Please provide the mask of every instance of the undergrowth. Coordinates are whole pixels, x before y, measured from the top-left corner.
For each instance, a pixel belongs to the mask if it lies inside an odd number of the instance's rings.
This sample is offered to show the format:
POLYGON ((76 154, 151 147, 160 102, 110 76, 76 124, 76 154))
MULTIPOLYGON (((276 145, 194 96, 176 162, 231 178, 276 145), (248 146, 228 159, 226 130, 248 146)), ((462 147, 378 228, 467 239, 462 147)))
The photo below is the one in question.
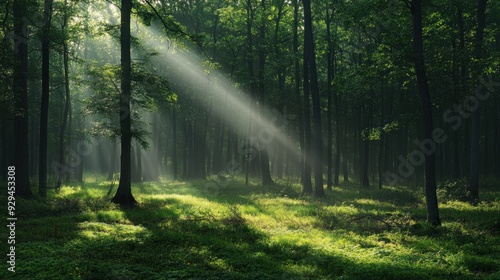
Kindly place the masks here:
MULTIPOLYGON (((16 207, 18 220, 16 224, 16 274, 9 272, 5 267, 0 273, 0 279, 461 279, 500 279, 500 199, 494 183, 482 190, 483 201, 474 207, 461 198, 464 182, 445 182, 439 186, 440 210, 443 223, 440 228, 427 225, 423 191, 404 187, 386 186, 382 189, 361 188, 354 184, 347 184, 332 188, 322 200, 301 194, 299 185, 289 183, 261 186, 255 181, 246 186, 242 178, 233 177, 206 181, 178 182, 166 181, 135 184, 132 191, 139 203, 135 208, 122 209, 111 203, 108 193, 110 182, 89 178, 85 183, 64 185, 59 192, 49 192, 48 199, 18 199, 16 207)), ((3 253, 8 245, 2 242, 3 253)))

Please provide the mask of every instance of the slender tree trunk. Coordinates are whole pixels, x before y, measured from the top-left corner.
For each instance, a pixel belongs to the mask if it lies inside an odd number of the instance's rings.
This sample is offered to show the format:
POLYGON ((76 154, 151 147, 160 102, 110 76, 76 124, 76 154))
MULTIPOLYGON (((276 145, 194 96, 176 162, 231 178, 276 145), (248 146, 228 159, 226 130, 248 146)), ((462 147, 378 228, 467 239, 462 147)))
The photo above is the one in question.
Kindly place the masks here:
POLYGON ((305 139, 305 111, 302 109, 305 108, 305 104, 301 104, 300 93, 300 85, 301 81, 300 74, 300 64, 299 60, 298 39, 298 20, 299 0, 294 0, 293 4, 294 4, 293 42, 294 64, 294 70, 295 94, 296 102, 298 105, 297 111, 298 113, 298 123, 299 141, 300 149, 299 162, 299 166, 301 182, 303 186, 303 193, 312 193, 312 188, 310 178, 310 168, 306 168, 306 157, 307 147, 305 139), (307 182, 305 178, 309 178, 307 182), (309 170, 306 176, 307 170, 309 170))
POLYGON ((25 21, 27 14, 27 5, 26 1, 16 0, 13 3, 14 31, 14 41, 15 61, 13 71, 14 81, 13 85, 14 101, 14 109, 16 113, 14 116, 14 130, 15 178, 16 195, 27 197, 32 196, 29 179, 28 128, 28 94, 27 90, 28 70, 28 27, 25 21))
MULTIPOLYGON (((72 122, 73 120, 72 115, 72 111, 71 100, 69 100, 68 105, 68 118, 67 141, 67 145, 66 145, 70 150, 72 146, 72 122)), ((70 172, 68 172, 66 173, 65 180, 66 182, 70 181, 72 174, 73 176, 74 171, 74 167, 72 165, 70 168, 70 172)), ((71 155, 68 155, 68 161, 75 160, 71 158, 71 155)))
MULTIPOLYGON (((370 150, 369 152, 370 143, 369 139, 362 139, 364 138, 368 138, 362 135, 361 134, 362 148, 362 154, 360 158, 362 159, 361 163, 362 165, 362 186, 367 188, 368 186, 369 188, 369 160, 370 150)), ((366 104, 363 109, 361 118, 362 120, 364 129, 367 131, 371 128, 369 124, 372 114, 371 103, 369 106, 368 112, 366 112, 366 104)))
POLYGON ((315 135, 314 136, 314 150, 310 150, 313 154, 315 184, 314 191, 315 196, 322 197, 324 196, 323 180, 323 168, 322 159, 323 145, 321 119, 321 110, 317 72, 312 24, 311 5, 311 0, 303 0, 304 10, 304 51, 305 55, 304 59, 304 63, 308 69, 308 74, 304 76, 304 80, 309 79, 310 90, 313 106, 313 118, 315 135))
POLYGON ((223 153, 223 142, 224 138, 222 124, 220 120, 216 120, 215 123, 214 138, 213 153, 212 160, 211 173, 216 174, 222 171, 223 153))
MULTIPOLYGON (((326 6, 326 15, 325 22, 327 30, 326 32, 328 48, 327 55, 327 108, 327 172, 327 189, 330 190, 332 189, 333 180, 332 176, 333 170, 333 139, 332 116, 332 108, 333 110, 332 102, 333 96, 332 90, 334 75, 334 53, 330 27, 332 20, 334 11, 330 8, 328 3, 326 6)), ((336 185, 338 185, 338 162, 336 162, 335 168, 337 177, 335 177, 336 185)))
MULTIPOLYGON (((246 2, 247 16, 246 20, 247 34, 247 55, 246 59, 249 78, 250 88, 250 94, 252 98, 254 98, 255 90, 255 82, 253 60, 253 44, 252 27, 254 15, 254 11, 252 7, 252 0, 247 0, 246 2)), ((247 140, 245 145, 248 152, 244 155, 245 167, 245 185, 248 185, 249 181, 250 165, 250 156, 253 151, 249 152, 251 150, 253 150, 250 143, 250 137, 252 133, 252 122, 250 117, 249 119, 247 140)), ((253 108, 253 100, 251 100, 250 108, 253 108)))
MULTIPOLYGON (((433 125, 432 106, 426 74, 424 55, 422 32, 422 17, 421 0, 413 0, 411 3, 411 9, 413 16, 413 44, 415 59, 415 69, 420 96, 422 104, 422 108, 424 127, 424 139, 431 141, 433 132, 433 125)), ((430 224, 435 225, 441 225, 439 214, 436 190, 435 167, 435 155, 434 151, 436 143, 432 142, 432 151, 425 154, 425 190, 427 209, 427 219, 430 224)))
MULTIPOLYGON (((302 181, 303 189, 303 193, 312 194, 313 190, 311 178, 312 170, 311 168, 312 164, 312 159, 313 157, 311 148, 312 146, 311 118, 310 105, 310 90, 309 73, 309 69, 306 60, 304 59, 303 66, 303 110, 304 132, 304 140, 303 163, 303 175, 302 181)), ((304 57, 305 59, 306 53, 304 49, 304 57)))
MULTIPOLYGON (((312 138, 310 120, 310 86, 308 76, 309 70, 306 62, 304 61, 303 69, 304 75, 303 84, 304 84, 303 88, 304 92, 303 96, 304 132, 304 140, 303 163, 303 177, 302 181, 303 189, 303 193, 309 194, 313 193, 311 178, 311 174, 312 154, 311 150, 312 142, 312 138)), ((305 52, 304 55, 305 58, 305 52)))
POLYGON ((188 161, 189 155, 190 143, 191 135, 189 135, 189 123, 187 119, 184 119, 183 129, 184 135, 184 141, 183 160, 183 174, 182 178, 187 179, 189 174, 188 169, 188 161))
POLYGON ((52 13, 52 0, 44 0, 44 21, 42 39, 42 93, 41 100, 40 123, 39 168, 39 195, 42 197, 46 197, 47 187, 47 149, 48 127, 47 129, 48 121, 49 93, 50 89, 49 57, 50 55, 50 29, 52 13))
POLYGON ((118 188, 116 193, 112 200, 112 202, 122 205, 133 205, 137 203, 131 192, 131 120, 130 107, 131 85, 131 68, 130 39, 130 19, 132 4, 131 0, 122 0, 121 5, 120 34, 121 56, 121 69, 122 73, 120 101, 120 121, 121 143, 120 179, 118 188))
POLYGON ((116 162, 117 152, 116 141, 114 140, 112 140, 111 148, 112 147, 109 169, 108 172, 108 176, 107 180, 109 181, 113 180, 114 173, 116 169, 116 162))
MULTIPOLYGON (((382 189, 383 182, 384 164, 383 159, 384 155, 385 139, 385 133, 383 130, 381 133, 379 145, 378 166, 378 189, 382 189)), ((381 78, 380 99, 380 108, 381 112, 380 123, 380 127, 383 128, 385 124, 386 120, 385 113, 386 109, 385 100, 385 89, 384 85, 385 77, 380 71, 379 76, 381 78)))
POLYGON ((178 176, 178 170, 177 149, 177 121, 176 110, 175 105, 172 109, 172 158, 173 172, 173 176, 174 180, 177 180, 178 176))
MULTIPOLYGON (((479 177, 480 159, 479 155, 480 151, 479 147, 480 125, 480 102, 478 99, 478 106, 476 110, 472 110, 471 114, 470 149, 470 169, 468 190, 470 199, 473 203, 477 203, 479 196, 479 177)), ((476 78, 478 79, 483 68, 482 65, 482 48, 485 24, 487 0, 478 0, 477 20, 478 24, 475 36, 475 57, 478 65, 474 68, 477 70, 476 78)))
MULTIPOLYGON (((264 43, 265 39, 265 17, 264 17, 260 26, 258 63, 259 65, 258 73, 259 85, 259 104, 258 108, 261 113, 263 112, 265 101, 265 66, 266 56, 264 43)), ((274 183, 271 177, 269 161, 268 145, 265 143, 260 143, 260 149, 259 153, 260 157, 260 162, 262 181, 262 185, 269 185, 274 183)), ((261 0, 261 6, 263 11, 265 11, 265 0, 261 0)))
MULTIPOLYGON (((62 181, 63 174, 63 169, 65 164, 64 147, 64 137, 65 131, 68 121, 68 117, 70 105, 70 96, 69 73, 69 55, 68 46, 65 37, 63 44, 63 53, 64 75, 64 81, 65 95, 64 110, 62 124, 60 129, 59 150, 59 163, 61 167, 58 172, 58 177, 57 182, 55 188, 56 190, 60 189, 62 181)), ((65 0, 64 6, 63 32, 66 36, 67 31, 66 30, 68 18, 67 13, 67 1, 65 0)))

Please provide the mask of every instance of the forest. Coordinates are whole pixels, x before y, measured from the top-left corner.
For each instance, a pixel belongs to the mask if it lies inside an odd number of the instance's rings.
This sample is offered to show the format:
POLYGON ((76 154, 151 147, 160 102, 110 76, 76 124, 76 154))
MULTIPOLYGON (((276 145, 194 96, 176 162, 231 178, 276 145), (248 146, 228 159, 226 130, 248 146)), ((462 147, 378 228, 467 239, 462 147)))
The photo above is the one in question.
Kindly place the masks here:
POLYGON ((2 0, 0 10, 0 175, 3 225, 1 245, 4 263, 0 273, 2 279, 500 279, 500 41, 500 0, 197 0, 2 0))

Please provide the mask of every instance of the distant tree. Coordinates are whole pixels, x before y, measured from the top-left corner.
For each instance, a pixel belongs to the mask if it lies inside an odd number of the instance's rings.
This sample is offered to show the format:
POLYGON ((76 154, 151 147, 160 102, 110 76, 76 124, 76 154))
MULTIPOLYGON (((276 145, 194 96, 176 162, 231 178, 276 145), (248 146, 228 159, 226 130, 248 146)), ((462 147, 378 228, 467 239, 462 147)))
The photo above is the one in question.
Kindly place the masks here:
POLYGON ((50 66, 50 34, 52 15, 52 8, 53 0, 44 0, 42 40, 42 85, 41 108, 40 113, 39 158, 39 194, 42 198, 46 196, 47 188, 47 149, 48 127, 49 98, 50 88, 50 74, 49 70, 50 66))
MULTIPOLYGON (((471 113, 470 148, 470 173, 468 189, 469 191, 470 200, 475 203, 479 198, 479 178, 480 160, 479 156, 480 150, 479 144, 480 132, 480 103, 474 111, 473 109, 471 113)), ((475 69, 477 72, 475 76, 479 79, 479 72, 482 71, 483 42, 485 25, 486 11, 487 0, 478 0, 477 17, 477 28, 475 36, 475 40, 474 55, 477 62, 475 69)))
POLYGON ((27 73, 28 67, 28 27, 26 22, 26 18, 28 14, 27 9, 27 1, 21 0, 14 0, 13 5, 14 29, 14 44, 15 58, 13 70, 14 81, 13 85, 14 101, 14 138, 16 191, 16 195, 28 197, 32 195, 29 180, 28 130, 28 98, 27 83, 28 77, 27 73))
MULTIPOLYGON (((64 37, 62 45, 63 49, 63 57, 64 79, 64 90, 65 94, 64 99, 64 106, 63 119, 62 124, 60 128, 59 143, 59 163, 61 167, 65 165, 64 144, 64 136, 68 123, 68 118, 71 104, 70 95, 69 67, 69 61, 68 38, 68 5, 67 0, 64 1, 63 13, 62 32, 64 37)), ((55 188, 60 189, 62 181, 63 174, 63 170, 61 168, 57 173, 57 182, 55 188)))
MULTIPOLYGON (((259 39, 258 62, 258 90, 259 94, 258 98, 259 102, 259 107, 257 108, 257 112, 263 112, 263 107, 265 103, 265 75, 266 53, 265 44, 266 37, 265 33, 266 27, 266 17, 262 16, 261 24, 259 28, 259 39)), ((274 184, 270 173, 269 157, 267 144, 262 146, 259 152, 262 181, 262 184, 265 185, 274 184)), ((266 4, 265 0, 261 0, 261 7, 263 14, 266 10, 266 4)))

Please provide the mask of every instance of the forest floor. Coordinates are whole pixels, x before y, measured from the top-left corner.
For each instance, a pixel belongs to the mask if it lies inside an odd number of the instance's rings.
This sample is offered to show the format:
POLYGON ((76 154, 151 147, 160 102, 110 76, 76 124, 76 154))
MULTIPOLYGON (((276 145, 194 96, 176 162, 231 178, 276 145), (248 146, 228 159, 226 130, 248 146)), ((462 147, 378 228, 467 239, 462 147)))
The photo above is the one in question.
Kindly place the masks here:
MULTIPOLYGON (((131 209, 122 209, 109 202, 108 192, 111 182, 90 176, 84 183, 74 183, 63 186, 59 193, 50 190, 48 199, 16 200, 16 273, 8 272, 6 263, 0 273, 0 279, 278 279, 500 279, 500 192, 494 181, 481 189, 482 202, 475 207, 455 197, 456 187, 453 183, 442 186, 439 191, 442 227, 434 228, 427 225, 423 192, 404 187, 361 188, 355 184, 342 184, 327 193, 327 197, 323 199, 300 195, 300 185, 283 181, 268 187, 259 186, 256 181, 245 187, 241 178, 183 182, 167 181, 133 184, 133 192, 140 205, 131 209)), ((3 238, 1 246, 5 261, 8 241, 3 238)), ((1 194, 2 201, 6 201, 5 194, 1 194)))

